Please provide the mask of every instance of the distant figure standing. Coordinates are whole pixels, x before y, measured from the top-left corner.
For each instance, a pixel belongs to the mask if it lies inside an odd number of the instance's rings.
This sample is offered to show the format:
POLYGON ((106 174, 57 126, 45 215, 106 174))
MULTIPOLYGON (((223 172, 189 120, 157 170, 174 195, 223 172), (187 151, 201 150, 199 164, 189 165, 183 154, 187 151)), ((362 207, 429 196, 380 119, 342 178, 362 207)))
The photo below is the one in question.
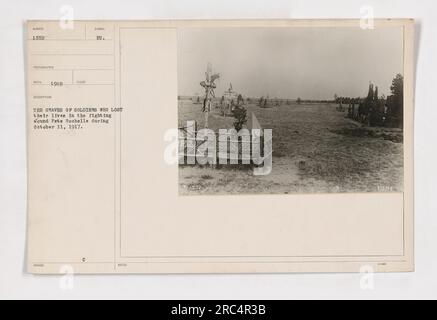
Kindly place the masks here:
POLYGON ((237 94, 233 89, 232 83, 230 83, 228 91, 227 89, 224 94, 225 98, 225 107, 223 110, 223 115, 226 116, 227 114, 231 114, 231 112, 233 108, 235 103, 234 100, 237 99, 237 94))

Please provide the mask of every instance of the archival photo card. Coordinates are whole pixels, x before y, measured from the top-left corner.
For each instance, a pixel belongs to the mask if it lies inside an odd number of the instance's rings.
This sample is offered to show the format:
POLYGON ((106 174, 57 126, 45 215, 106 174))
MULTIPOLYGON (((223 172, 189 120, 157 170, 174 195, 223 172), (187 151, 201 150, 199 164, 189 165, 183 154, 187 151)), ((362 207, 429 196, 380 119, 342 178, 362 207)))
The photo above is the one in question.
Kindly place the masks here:
POLYGON ((409 272, 414 270, 413 173, 414 21, 409 19, 382 19, 364 27, 360 20, 249 20, 137 21, 76 21, 71 25, 54 21, 29 21, 26 26, 27 141, 28 149, 28 216, 27 271, 34 274, 85 273, 271 273, 294 272, 409 272))

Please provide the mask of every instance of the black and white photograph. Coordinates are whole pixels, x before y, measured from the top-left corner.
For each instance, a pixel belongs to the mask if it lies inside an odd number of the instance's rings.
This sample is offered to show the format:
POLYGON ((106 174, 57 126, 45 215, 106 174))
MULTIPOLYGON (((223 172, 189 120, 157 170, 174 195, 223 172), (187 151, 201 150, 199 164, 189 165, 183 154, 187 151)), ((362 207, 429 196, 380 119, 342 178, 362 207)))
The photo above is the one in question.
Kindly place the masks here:
POLYGON ((341 27, 195 28, 178 29, 178 124, 180 139, 179 160, 179 195, 335 193, 376 192, 403 192, 404 163, 403 142, 404 36, 402 27, 387 27, 364 29, 357 25, 353 27, 341 27), (270 168, 262 174, 256 174, 256 169, 270 164, 270 168), (229 133, 224 138, 225 144, 220 145, 220 129, 229 133), (214 137, 213 152, 204 146, 214 137), (259 158, 252 157, 254 147, 260 149, 259 158), (253 139, 254 129, 261 133, 261 139, 253 139), (208 161, 197 161, 208 152, 208 161), (218 145, 227 147, 223 151, 218 145))

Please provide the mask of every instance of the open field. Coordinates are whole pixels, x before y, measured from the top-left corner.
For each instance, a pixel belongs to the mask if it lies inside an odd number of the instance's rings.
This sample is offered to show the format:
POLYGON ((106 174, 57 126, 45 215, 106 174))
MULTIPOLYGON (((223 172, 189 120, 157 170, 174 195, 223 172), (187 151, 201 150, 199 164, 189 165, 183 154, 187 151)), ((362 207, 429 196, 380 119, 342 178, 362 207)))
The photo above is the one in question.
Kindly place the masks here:
MULTIPOLYGON (((254 176, 251 166, 221 166, 218 170, 209 166, 201 167, 197 165, 179 167, 179 186, 180 194, 251 194, 268 193, 272 194, 297 193, 358 192, 390 192, 403 190, 403 154, 402 133, 401 129, 377 128, 367 128, 345 117, 345 113, 336 111, 334 104, 293 104, 268 108, 261 108, 253 104, 246 105, 248 117, 253 111, 264 129, 273 129, 273 170, 269 176, 254 176)), ((199 127, 203 127, 204 117, 201 104, 194 104, 189 100, 180 100, 179 105, 179 126, 185 125, 187 120, 197 120, 199 127)), ((209 118, 209 129, 232 128, 233 118, 219 116, 219 109, 214 109, 209 118)))

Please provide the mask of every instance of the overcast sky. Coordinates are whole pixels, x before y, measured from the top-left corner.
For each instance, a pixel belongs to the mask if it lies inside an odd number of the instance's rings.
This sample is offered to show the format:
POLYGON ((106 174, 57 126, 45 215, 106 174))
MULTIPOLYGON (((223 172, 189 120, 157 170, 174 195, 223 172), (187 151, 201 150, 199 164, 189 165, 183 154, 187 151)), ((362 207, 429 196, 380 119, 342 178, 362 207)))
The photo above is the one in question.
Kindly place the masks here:
POLYGON ((220 79, 217 83, 216 96, 221 96, 231 82, 234 90, 246 96, 255 97, 265 96, 295 99, 299 97, 303 99, 331 99, 334 95, 355 97, 367 95, 369 81, 379 86, 379 94, 389 94, 391 81, 397 73, 403 73, 403 34, 401 28, 384 28, 373 30, 362 30, 351 26, 350 28, 222 28, 180 29, 178 36, 178 83, 180 95, 202 94, 202 88, 199 84, 205 77, 207 62, 211 63, 214 72, 220 73, 220 79))

